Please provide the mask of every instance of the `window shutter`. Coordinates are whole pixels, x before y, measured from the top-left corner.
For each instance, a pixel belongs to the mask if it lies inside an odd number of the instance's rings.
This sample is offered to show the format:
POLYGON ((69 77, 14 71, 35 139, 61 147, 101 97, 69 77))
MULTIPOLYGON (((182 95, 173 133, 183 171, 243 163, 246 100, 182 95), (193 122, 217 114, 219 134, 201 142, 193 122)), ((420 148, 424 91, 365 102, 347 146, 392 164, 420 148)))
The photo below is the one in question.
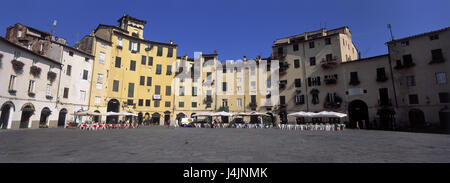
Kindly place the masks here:
POLYGON ((132 43, 133 42, 129 41, 129 49, 131 52, 132 48, 132 43))
POLYGON ((138 41, 137 46, 137 52, 140 52, 140 43, 138 41))

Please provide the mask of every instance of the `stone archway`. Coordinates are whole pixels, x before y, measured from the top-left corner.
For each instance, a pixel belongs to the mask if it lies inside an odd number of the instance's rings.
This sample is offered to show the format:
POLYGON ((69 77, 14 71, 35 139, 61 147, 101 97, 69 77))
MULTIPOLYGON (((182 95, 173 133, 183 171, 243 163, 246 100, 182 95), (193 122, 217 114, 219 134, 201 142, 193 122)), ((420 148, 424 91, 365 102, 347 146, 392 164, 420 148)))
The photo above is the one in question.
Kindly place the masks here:
POLYGON ((44 107, 42 110, 40 115, 39 128, 48 128, 49 124, 48 123, 48 118, 51 114, 52 111, 47 107, 44 107))
POLYGON ((156 112, 152 114, 151 120, 152 124, 154 124, 159 125, 160 121, 160 119, 161 115, 158 113, 156 112))
POLYGON ((33 114, 34 116, 35 109, 34 105, 30 103, 27 103, 23 105, 21 109, 22 112, 21 117, 19 128, 29 128, 31 126, 30 119, 33 114))
MULTIPOLYGON (((116 99, 113 99, 109 100, 109 101, 107 105, 107 112, 119 112, 120 108, 120 102, 116 99)), ((118 123, 119 117, 117 116, 107 116, 107 123, 118 123)))
POLYGON ((170 124, 170 116, 171 112, 169 111, 165 111, 164 114, 164 125, 165 125, 169 126, 170 124))
POLYGON ((9 101, 3 104, 0 109, 1 109, 0 120, 0 129, 7 129, 11 128, 12 115, 15 110, 15 107, 13 103, 9 101))
MULTIPOLYGON (((96 122, 101 122, 101 116, 93 116, 93 121, 96 122)), ((100 114, 100 111, 96 110, 93 112, 98 113, 100 114)))
POLYGON ((353 100, 353 101, 349 103, 348 111, 349 117, 350 127, 354 128, 359 127, 360 129, 367 128, 369 121, 368 107, 366 103, 364 101, 360 100, 353 100))
POLYGON ((423 112, 419 109, 410 109, 408 113, 410 124, 412 128, 421 128, 425 126, 425 116, 423 112))
POLYGON ((67 109, 64 108, 60 110, 58 120, 58 127, 63 127, 65 126, 66 116, 68 112, 67 109))

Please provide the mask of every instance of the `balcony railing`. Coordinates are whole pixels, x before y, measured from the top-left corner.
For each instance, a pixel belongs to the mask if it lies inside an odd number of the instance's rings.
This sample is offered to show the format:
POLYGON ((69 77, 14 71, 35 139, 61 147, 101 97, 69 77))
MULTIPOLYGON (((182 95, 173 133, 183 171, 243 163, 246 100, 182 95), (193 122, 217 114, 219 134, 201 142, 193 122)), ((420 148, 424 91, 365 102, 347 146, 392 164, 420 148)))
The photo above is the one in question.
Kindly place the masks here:
POLYGON ((335 84, 337 83, 337 78, 331 77, 327 77, 329 78, 325 78, 324 81, 326 85, 335 84))
POLYGON ((441 63, 445 62, 445 60, 442 56, 441 58, 434 58, 428 63, 430 64, 441 63))
POLYGON ((391 99, 379 99, 378 101, 378 105, 381 106, 392 106, 392 104, 391 99))
POLYGON ((337 66, 338 65, 337 58, 337 57, 332 58, 334 59, 328 60, 323 59, 321 62, 321 64, 322 68, 326 69, 331 68, 333 68, 337 66))

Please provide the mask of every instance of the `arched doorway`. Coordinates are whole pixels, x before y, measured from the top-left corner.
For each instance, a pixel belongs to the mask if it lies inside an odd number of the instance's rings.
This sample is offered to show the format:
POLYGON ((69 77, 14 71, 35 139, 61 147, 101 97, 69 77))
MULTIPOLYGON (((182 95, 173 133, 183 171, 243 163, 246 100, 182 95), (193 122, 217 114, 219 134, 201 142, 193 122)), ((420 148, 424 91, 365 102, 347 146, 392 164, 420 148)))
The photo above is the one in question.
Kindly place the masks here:
MULTIPOLYGON (((107 107, 107 112, 119 112, 120 108, 120 102, 116 99, 113 99, 109 100, 107 107)), ((107 116, 107 123, 117 123, 119 118, 118 116, 107 116)))
POLYGON ((58 127, 63 127, 65 126, 66 116, 68 111, 66 111, 68 110, 64 108, 60 110, 58 120, 58 127))
POLYGON ((287 124, 288 120, 287 116, 287 112, 286 111, 282 111, 279 113, 281 124, 287 124))
POLYGON ((138 124, 141 125, 143 121, 143 114, 144 113, 140 112, 138 114, 138 124))
POLYGON ((444 107, 444 108, 439 111, 439 117, 442 129, 447 133, 450 133, 450 108, 449 110, 447 106, 444 107))
POLYGON ((39 128, 48 128, 48 118, 51 114, 51 110, 47 107, 44 107, 41 112, 39 126, 39 128))
POLYGON ((178 123, 181 123, 182 118, 185 118, 187 116, 183 113, 178 113, 176 117, 176 121, 177 119, 178 123))
POLYGON ((13 103, 8 101, 9 102, 4 103, 1 107, 0 122, 0 129, 8 129, 11 127, 12 115, 12 114, 15 109, 14 105, 13 103))
POLYGON ((164 114, 164 125, 165 125, 169 126, 170 124, 170 111, 165 111, 164 114))
MULTIPOLYGON (((101 121, 101 116, 93 116, 93 121, 98 123, 99 122, 101 121)), ((98 113, 100 114, 100 111, 96 110, 93 112, 98 113)))
POLYGON ((160 116, 160 114, 156 112, 157 113, 153 113, 152 115, 152 119, 151 117, 152 124, 154 124, 159 125, 160 121, 161 114, 160 116))
POLYGON ((35 108, 34 107, 31 103, 27 103, 26 105, 25 103, 21 110, 22 111, 20 123, 19 128, 29 128, 30 126, 30 125, 29 121, 32 115, 34 115, 35 108))
POLYGON ((423 111, 419 110, 420 109, 411 109, 408 114, 411 127, 414 128, 420 128, 425 126, 425 117, 423 111))
POLYGON ((362 128, 367 128, 367 126, 369 122, 368 107, 366 103, 364 101, 360 100, 355 100, 349 103, 348 111, 349 110, 348 115, 349 113, 349 123, 350 121, 349 127, 356 128, 358 123, 359 128, 364 129, 362 128))

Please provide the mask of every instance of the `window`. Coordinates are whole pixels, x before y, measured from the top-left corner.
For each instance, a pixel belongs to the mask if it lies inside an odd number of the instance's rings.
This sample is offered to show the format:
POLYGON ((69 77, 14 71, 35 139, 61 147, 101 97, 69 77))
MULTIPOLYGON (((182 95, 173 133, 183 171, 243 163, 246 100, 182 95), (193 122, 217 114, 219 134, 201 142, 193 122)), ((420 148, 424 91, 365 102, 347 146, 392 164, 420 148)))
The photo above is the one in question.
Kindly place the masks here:
POLYGON ((314 41, 310 42, 309 43, 309 48, 314 48, 315 46, 314 41))
POLYGON ((305 103, 305 99, 304 95, 295 95, 295 104, 297 105, 301 105, 305 103))
POLYGON ((242 91, 242 87, 241 86, 237 86, 237 92, 241 92, 242 91))
POLYGON ((197 87, 192 87, 192 96, 197 96, 197 87))
POLYGON ((321 85, 321 81, 320 76, 318 77, 311 77, 313 78, 309 77, 308 80, 308 86, 319 86, 321 85))
POLYGON ((100 64, 104 64, 105 60, 105 53, 104 52, 100 52, 99 57, 99 62, 100 64))
POLYGON ((171 46, 169 49, 168 47, 168 52, 167 57, 173 57, 173 49, 171 46))
POLYGON ((412 94, 410 95, 409 96, 409 104, 419 104, 418 97, 418 95, 416 94, 412 94))
POLYGON ((294 62, 294 68, 299 68, 300 67, 300 63, 299 59, 295 59, 294 62))
POLYGON ((144 103, 143 99, 139 99, 138 102, 138 106, 143 106, 143 101, 144 103))
POLYGON ((85 100, 86 95, 86 91, 80 90, 80 101, 84 102, 85 100))
POLYGON ((157 56, 162 56, 163 52, 163 48, 160 46, 158 46, 157 49, 157 56))
POLYGON ((293 44, 293 51, 298 51, 299 49, 299 45, 297 44, 293 44))
POLYGON ((192 102, 192 107, 195 108, 197 107, 197 102, 192 102))
POLYGON ((145 106, 150 106, 151 100, 147 99, 145 102, 145 106))
POLYGON ((358 85, 360 82, 358 78, 358 73, 356 72, 351 72, 350 75, 350 83, 348 84, 353 85, 358 85))
POLYGON ((180 101, 179 103, 179 107, 182 108, 184 107, 184 102, 180 101))
POLYGON ((211 81, 212 79, 212 73, 211 72, 207 72, 207 76, 206 74, 207 78, 207 81, 211 81))
POLYGON ((172 65, 167 65, 166 75, 171 75, 172 73, 172 65))
POLYGON ((167 96, 171 96, 171 86, 166 86, 166 91, 165 95, 167 96))
POLYGON ((140 43, 130 41, 129 43, 130 43, 129 45, 129 49, 132 53, 139 52, 140 48, 140 43))
POLYGON ((406 41, 402 41, 401 44, 401 46, 409 46, 409 41, 407 39, 406 41))
POLYGON ((122 46, 122 38, 120 37, 118 37, 117 46, 122 46))
POLYGON ((295 86, 296 88, 301 87, 301 79, 295 79, 295 86))
POLYGON ((113 83, 113 87, 112 91, 117 92, 118 92, 119 88, 119 81, 118 80, 114 80, 113 83))
POLYGON ((448 92, 441 92, 440 94, 439 92, 439 97, 440 103, 449 103, 450 101, 449 97, 450 99, 450 97, 448 92))
POLYGON ((130 69, 131 71, 135 71, 136 69, 136 61, 132 60, 130 62, 130 69))
POLYGON ((145 85, 145 76, 140 76, 140 85, 143 86, 145 85))
POLYGON ((88 71, 87 70, 83 70, 83 80, 88 80, 88 71))
POLYGON ((251 90, 256 90, 256 81, 251 81, 251 90))
POLYGON ((280 103, 281 105, 285 105, 286 103, 285 96, 280 96, 280 103))
POLYGON ((67 100, 69 93, 69 88, 64 88, 63 97, 64 98, 66 98, 67 100))
POLYGON ((134 83, 129 83, 128 88, 128 97, 131 97, 129 98, 134 97, 134 83))
POLYGON ((147 77, 147 86, 151 86, 152 84, 152 77, 147 77))
POLYGON ((74 54, 74 52, 70 51, 69 52, 69 56, 73 56, 74 54))
POLYGON ((227 107, 228 105, 228 99, 222 99, 222 107, 227 107))
POLYGON ((256 95, 251 95, 251 103, 256 104, 256 95))
POLYGON ((160 91, 161 89, 160 85, 155 85, 155 93, 156 95, 160 95, 160 91))
POLYGON ((160 64, 155 65, 157 66, 156 70, 156 74, 161 74, 162 72, 162 65, 160 64))
POLYGON ((310 66, 316 65, 316 58, 314 57, 310 57, 310 66))
POLYGON ((388 80, 387 79, 385 71, 385 69, 383 66, 382 68, 378 68, 376 69, 377 73, 377 78, 376 80, 380 82, 388 80))
POLYGON ((95 104, 100 104, 101 98, 102 97, 96 96, 95 99, 95 104))
POLYGON ((170 107, 171 102, 170 101, 166 101, 165 103, 165 107, 170 107))
POLYGON ((257 73, 254 71, 256 71, 255 67, 254 66, 250 68, 251 70, 251 75, 253 76, 257 73))
POLYGON ((270 78, 266 80, 266 88, 271 88, 271 79, 270 78))
POLYGON ((121 57, 116 57, 115 67, 117 68, 121 68, 121 57))
POLYGON ((35 81, 34 80, 30 80, 29 84, 28 93, 34 93, 35 89, 35 81))
POLYGON ((11 74, 9 85, 9 89, 10 91, 14 91, 14 88, 16 76, 12 75, 11 74))
MULTIPOLYGON (((100 42, 102 48, 106 48, 106 43, 102 42, 100 42)), ((72 53, 71 57, 73 55, 73 51, 72 53)))
POLYGON ((330 45, 331 43, 331 38, 325 38, 325 45, 330 45))
POLYGON ((72 66, 71 65, 67 65, 66 75, 68 76, 72 76, 71 75, 72 66))
POLYGON ((184 86, 180 86, 179 89, 179 96, 184 96, 185 95, 185 91, 184 86))
POLYGON ((48 84, 47 85, 46 94, 47 96, 51 96, 51 94, 52 84, 50 83, 48 84))
POLYGON ((141 59, 141 63, 142 65, 146 65, 146 59, 147 57, 143 55, 142 55, 141 59))
POLYGON ((332 55, 333 54, 328 54, 327 53, 326 58, 327 63, 328 61, 332 61, 333 60, 332 55))
POLYGON ((236 102, 237 102, 237 107, 242 107, 242 99, 238 98, 236 102))
POLYGON ((430 40, 438 40, 439 39, 439 35, 437 34, 433 35, 431 35, 430 38, 430 40))
POLYGON ((444 72, 439 72, 441 73, 436 73, 436 83, 439 84, 446 84, 446 73, 444 72))
POLYGON ((431 50, 432 56, 432 60, 435 61, 439 61, 443 60, 443 58, 442 49, 434 49, 436 50, 431 50))
POLYGON ((160 101, 158 100, 154 100, 154 107, 160 107, 160 101))
POLYGON ((132 99, 128 99, 127 101, 127 105, 134 105, 134 101, 132 99))
POLYGON ((408 55, 403 55, 403 62, 404 66, 409 66, 413 65, 413 60, 411 55, 410 54, 408 55))
POLYGON ((415 80, 415 76, 406 76, 407 82, 407 86, 415 86, 416 85, 415 80))
POLYGON ((96 86, 97 89, 102 89, 103 77, 103 75, 102 74, 98 74, 96 86))
POLYGON ((149 56, 148 59, 148 65, 151 66, 153 65, 153 57, 149 56))
POLYGON ((222 91, 225 91, 223 92, 227 91, 227 84, 228 83, 224 82, 222 84, 222 91))

